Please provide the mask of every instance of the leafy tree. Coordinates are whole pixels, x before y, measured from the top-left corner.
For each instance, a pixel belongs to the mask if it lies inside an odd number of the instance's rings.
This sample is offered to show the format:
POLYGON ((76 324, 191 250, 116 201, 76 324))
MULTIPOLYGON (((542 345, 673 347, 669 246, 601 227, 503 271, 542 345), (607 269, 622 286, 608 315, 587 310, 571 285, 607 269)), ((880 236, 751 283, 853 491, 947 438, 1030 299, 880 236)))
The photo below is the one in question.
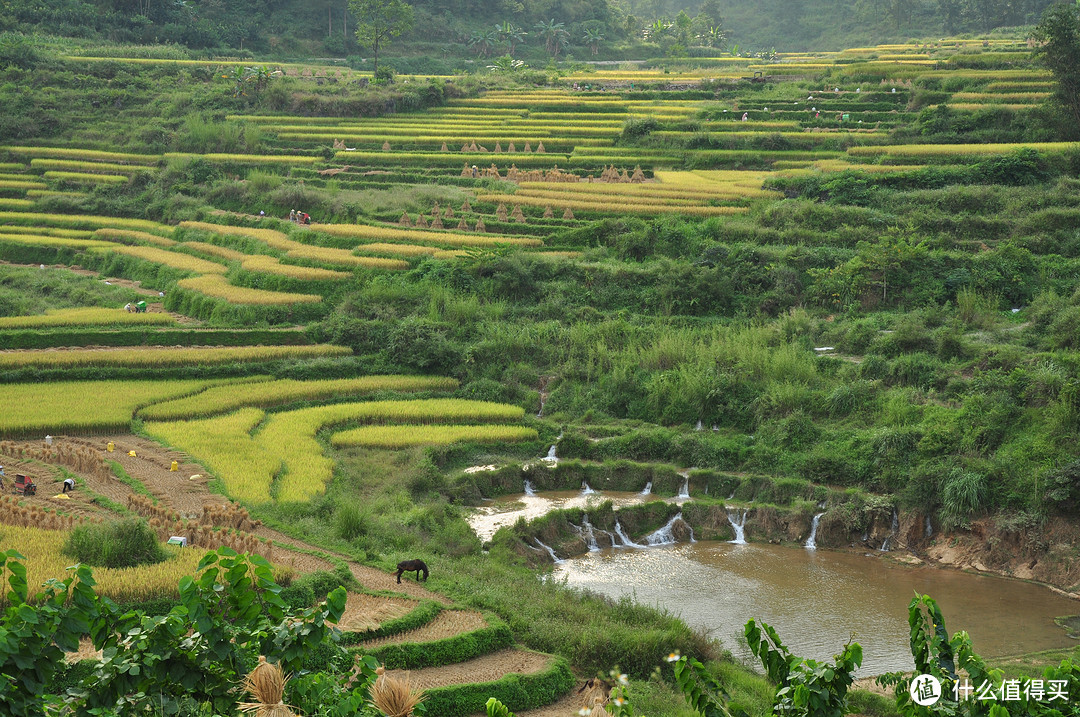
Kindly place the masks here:
POLYGON ((179 587, 180 603, 164 616, 150 617, 134 612, 118 615, 113 605, 111 633, 95 641, 95 647, 103 648, 103 658, 92 678, 93 686, 75 712, 80 716, 106 713, 113 708, 124 714, 147 711, 175 715, 183 701, 192 698, 201 703, 210 703, 218 714, 230 713, 236 703, 234 684, 256 664, 259 655, 273 656, 287 673, 299 670, 315 649, 331 638, 335 631, 329 623, 339 620, 345 605, 345 588, 334 589, 320 605, 299 611, 288 608, 281 596, 281 588, 273 581, 271 564, 259 556, 242 556, 226 547, 206 554, 198 566, 199 576, 182 578, 179 587))
POLYGON ((44 696, 49 692, 54 675, 64 663, 64 652, 76 652, 81 637, 88 636, 97 642, 104 637, 105 631, 90 569, 80 564, 65 581, 51 580, 47 583, 45 591, 35 596, 30 595, 26 578, 25 558, 13 549, 0 553, 0 584, 7 583, 10 591, 0 590, 0 676, 0 713, 14 717, 34 717, 45 714, 43 704, 44 696))
POLYGON ((513 57, 517 45, 522 44, 527 36, 527 33, 521 28, 506 20, 501 26, 497 26, 500 40, 506 43, 508 56, 513 57))
MULTIPOLYGON (((965 684, 969 683, 977 687, 982 684, 1000 685, 1003 674, 1001 670, 990 670, 972 648, 971 640, 966 632, 959 632, 949 638, 941 610, 933 599, 925 595, 916 595, 909 604, 910 643, 915 665, 914 673, 890 673, 877 678, 878 684, 884 687, 894 687, 898 712, 905 717, 930 717, 934 715, 949 715, 1007 717, 1010 713, 994 700, 957 699, 961 694, 958 688, 960 681, 959 672, 967 673, 965 684), (933 706, 920 706, 915 703, 910 693, 911 684, 916 675, 930 675, 940 681, 941 699, 933 706)), ((1030 714, 1043 713, 1023 708, 1037 706, 1010 702, 1010 711, 1015 703, 1018 710, 1012 714, 1030 714)))
POLYGON ((962 0, 936 0, 942 20, 945 33, 951 35, 956 32, 961 18, 963 8, 963 4, 962 0))
POLYGON ((675 30, 677 41, 684 46, 689 44, 692 24, 692 20, 685 10, 681 10, 676 17, 675 22, 675 30))
POLYGON ((847 692, 854 680, 854 672, 862 664, 862 649, 859 643, 849 642, 835 658, 835 664, 820 663, 811 659, 794 657, 782 643, 775 629, 763 622, 759 624, 752 619, 745 625, 744 634, 750 649, 761 661, 770 679, 778 685, 773 704, 773 714, 813 717, 842 717, 847 711, 847 692))
POLYGON ((722 23, 714 21, 712 17, 700 12, 693 20, 693 26, 694 38, 698 44, 705 46, 716 48, 722 48, 727 38, 727 32, 722 23))
POLYGON ((474 49, 479 57, 488 57, 489 53, 494 50, 498 43, 498 28, 494 30, 481 30, 474 33, 471 37, 468 44, 474 49))
POLYGON ((719 0, 704 0, 700 7, 698 17, 702 18, 708 26, 721 26, 723 22, 719 0))
POLYGON ((357 20, 356 37, 361 44, 372 48, 374 63, 374 71, 378 72, 378 58, 380 49, 392 39, 411 29, 414 21, 413 7, 402 0, 349 0, 349 8, 357 20))
POLYGON ((598 54, 599 44, 604 41, 605 37, 597 28, 587 28, 584 32, 583 42, 591 48, 593 56, 598 54))
POLYGON ((645 39, 655 42, 658 42, 672 31, 673 24, 665 18, 657 18, 645 29, 645 39))
POLYGON ((554 57, 557 57, 560 51, 566 47, 569 41, 569 34, 565 27, 564 23, 560 22, 556 23, 553 18, 551 20, 538 22, 535 27, 537 34, 544 40, 546 51, 554 57))
POLYGON ((1035 51, 1035 57, 1053 73, 1055 81, 1053 99, 1064 115, 1065 132, 1072 137, 1080 136, 1080 3, 1074 6, 1061 3, 1048 8, 1032 36, 1043 45, 1035 51))

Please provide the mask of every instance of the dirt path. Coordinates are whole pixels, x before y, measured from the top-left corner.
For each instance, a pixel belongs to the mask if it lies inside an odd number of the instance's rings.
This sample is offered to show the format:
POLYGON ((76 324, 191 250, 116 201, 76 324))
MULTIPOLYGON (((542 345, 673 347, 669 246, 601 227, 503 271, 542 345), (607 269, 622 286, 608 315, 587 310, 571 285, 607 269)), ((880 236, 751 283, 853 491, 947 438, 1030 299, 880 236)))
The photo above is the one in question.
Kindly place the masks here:
POLYGON ((371 640, 361 643, 361 647, 372 648, 388 644, 419 643, 425 643, 480 629, 488 624, 480 613, 469 611, 446 610, 438 614, 434 620, 416 629, 401 633, 371 640))
MULTIPOLYGON (((548 655, 510 648, 461 663, 410 671, 410 680, 414 688, 427 689, 444 686, 487 682, 497 680, 507 674, 532 674, 546 669, 554 658, 548 655)), ((393 670, 386 673, 404 679, 406 670, 393 670)))
MULTIPOLYGON (((60 436, 59 441, 72 445, 88 446, 102 452, 107 459, 118 462, 128 474, 143 484, 153 497, 167 505, 186 519, 200 518, 205 505, 221 506, 228 502, 224 497, 208 490, 209 479, 202 466, 189 460, 185 453, 168 449, 154 441, 130 434, 122 434, 92 438, 60 436), (178 471, 170 471, 172 461, 177 461, 178 471), (105 450, 111 441, 114 445, 114 451, 110 453, 105 450), (135 457, 128 455, 133 450, 135 457)), ((108 481, 95 483, 92 489, 123 505, 127 505, 127 497, 133 490, 117 478, 108 481)))

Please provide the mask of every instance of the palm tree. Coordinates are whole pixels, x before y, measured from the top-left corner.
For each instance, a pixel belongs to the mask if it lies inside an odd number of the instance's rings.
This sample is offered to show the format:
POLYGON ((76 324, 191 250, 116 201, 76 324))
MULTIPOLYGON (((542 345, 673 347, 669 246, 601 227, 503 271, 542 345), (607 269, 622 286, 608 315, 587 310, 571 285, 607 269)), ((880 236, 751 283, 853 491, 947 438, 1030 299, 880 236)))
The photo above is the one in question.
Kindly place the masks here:
POLYGON ((494 49, 498 43, 498 34, 497 30, 489 30, 487 31, 478 31, 474 33, 469 42, 469 46, 475 48, 478 56, 487 57, 490 51, 494 49))
POLYGON ((553 57, 557 57, 561 49, 565 48, 569 40, 569 34, 565 28, 564 23, 556 23, 553 18, 546 22, 541 21, 537 23, 536 28, 538 35, 544 39, 546 49, 553 57))
POLYGON ((586 30, 585 28, 583 41, 591 47, 593 56, 598 54, 599 44, 605 39, 604 35, 598 29, 590 28, 586 30))
POLYGON ((521 28, 508 21, 504 21, 502 25, 497 27, 499 33, 500 39, 506 43, 508 53, 511 57, 513 56, 517 45, 523 43, 527 33, 521 28))

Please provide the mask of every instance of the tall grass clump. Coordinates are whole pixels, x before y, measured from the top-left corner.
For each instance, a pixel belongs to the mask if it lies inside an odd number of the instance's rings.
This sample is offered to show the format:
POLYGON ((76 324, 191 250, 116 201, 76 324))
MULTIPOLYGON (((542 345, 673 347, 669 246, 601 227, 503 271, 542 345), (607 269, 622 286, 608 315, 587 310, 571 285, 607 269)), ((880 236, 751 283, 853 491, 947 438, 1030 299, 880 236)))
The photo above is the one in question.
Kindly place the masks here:
POLYGON ((78 526, 72 531, 63 549, 64 554, 80 562, 98 567, 123 568, 160 563, 167 557, 154 532, 146 521, 138 518, 128 518, 118 521, 78 526))

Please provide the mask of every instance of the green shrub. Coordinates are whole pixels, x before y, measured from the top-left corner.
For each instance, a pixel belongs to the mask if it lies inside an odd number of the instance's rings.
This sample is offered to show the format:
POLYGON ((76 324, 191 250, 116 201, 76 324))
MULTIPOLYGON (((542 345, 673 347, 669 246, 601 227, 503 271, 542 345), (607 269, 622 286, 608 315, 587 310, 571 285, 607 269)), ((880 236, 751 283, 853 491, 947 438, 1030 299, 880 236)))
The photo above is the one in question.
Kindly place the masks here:
POLYGON ((122 568, 162 562, 167 556, 156 535, 145 520, 133 518, 98 524, 81 525, 73 530, 63 550, 65 554, 82 563, 98 567, 122 568))

